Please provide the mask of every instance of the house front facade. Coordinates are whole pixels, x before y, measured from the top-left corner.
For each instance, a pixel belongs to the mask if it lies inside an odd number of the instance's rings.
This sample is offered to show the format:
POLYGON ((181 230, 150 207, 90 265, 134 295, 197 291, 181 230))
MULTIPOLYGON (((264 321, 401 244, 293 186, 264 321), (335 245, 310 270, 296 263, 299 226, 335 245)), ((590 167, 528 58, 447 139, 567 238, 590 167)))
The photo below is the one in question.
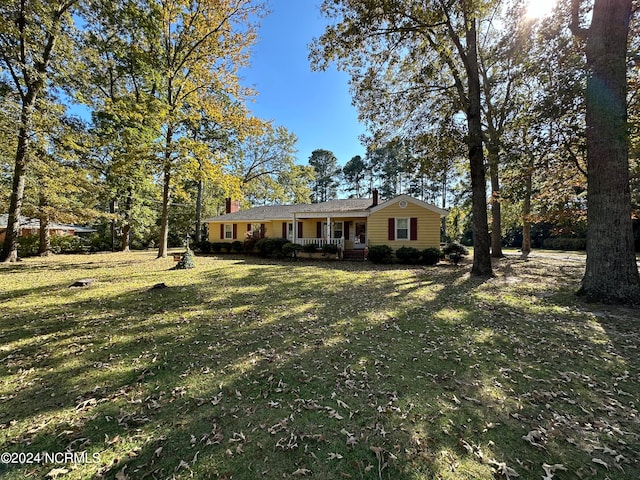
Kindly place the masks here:
POLYGON ((376 245, 388 245, 395 250, 404 246, 421 249, 440 246, 441 219, 449 212, 438 207, 406 195, 401 195, 380 203, 376 191, 373 198, 333 200, 316 204, 259 206, 240 211, 237 202, 227 201, 226 214, 205 219, 208 226, 208 241, 213 242, 224 242, 243 241, 249 237, 257 238, 274 237, 285 238, 300 245, 315 244, 320 247, 326 244, 335 244, 345 250, 357 250, 376 245))

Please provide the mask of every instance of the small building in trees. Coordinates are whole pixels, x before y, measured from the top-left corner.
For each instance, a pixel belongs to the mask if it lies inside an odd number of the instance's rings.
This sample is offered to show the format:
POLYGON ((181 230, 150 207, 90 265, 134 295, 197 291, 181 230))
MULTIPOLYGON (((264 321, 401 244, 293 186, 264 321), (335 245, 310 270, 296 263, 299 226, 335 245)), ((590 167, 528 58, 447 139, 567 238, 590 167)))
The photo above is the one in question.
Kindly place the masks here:
MULTIPOLYGON (((71 224, 62 224, 53 222, 49 224, 49 232, 53 235, 61 235, 74 236, 78 234, 83 234, 95 232, 95 229, 71 224)), ((20 237, 39 234, 40 228, 40 220, 26 217, 20 217, 19 226, 20 224, 20 237)), ((0 217, 0 243, 4 242, 8 220, 8 215, 3 213, 0 217)))
POLYGON ((400 195, 383 202, 379 201, 378 194, 375 190, 372 199, 341 199, 309 204, 260 206, 238 211, 236 203, 227 200, 226 214, 205 219, 208 229, 210 242, 226 242, 243 241, 249 238, 285 238, 300 245, 313 244, 320 248, 327 244, 334 244, 346 251, 378 245, 388 245, 395 250, 404 246, 420 249, 440 246, 441 218, 447 215, 448 211, 407 195, 400 195))

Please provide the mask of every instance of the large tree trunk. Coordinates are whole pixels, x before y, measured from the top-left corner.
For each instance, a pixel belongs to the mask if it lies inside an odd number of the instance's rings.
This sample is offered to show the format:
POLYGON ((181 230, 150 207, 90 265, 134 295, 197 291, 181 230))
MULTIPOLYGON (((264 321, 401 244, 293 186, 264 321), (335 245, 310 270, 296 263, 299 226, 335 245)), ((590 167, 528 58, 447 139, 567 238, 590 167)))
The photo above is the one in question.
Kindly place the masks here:
MULTIPOLYGON (((58 9, 51 12, 53 22, 46 30, 41 59, 34 64, 35 70, 22 74, 25 85, 24 91, 20 85, 20 82, 16 80, 16 86, 20 93, 22 104, 20 123, 18 134, 11 195, 8 213, 8 221, 4 245, 0 258, 1 262, 14 262, 18 260, 17 249, 17 242, 20 232, 20 219, 23 201, 28 159, 28 148, 29 136, 32 128, 33 116, 37 99, 46 84, 46 75, 60 27, 60 18, 76 2, 70 1, 60 5, 58 9)), ((17 17, 11 20, 17 22, 20 33, 19 43, 20 47, 19 61, 23 65, 31 46, 24 35, 25 28, 30 22, 27 18, 30 7, 29 2, 22 2, 17 17)), ((20 66, 19 70, 25 72, 24 67, 20 66)))
POLYGON ((50 229, 49 228, 49 218, 45 215, 40 218, 39 243, 38 256, 47 256, 51 255, 50 229))
POLYGON ((489 169, 491 188, 491 201, 490 199, 492 224, 491 233, 491 256, 495 258, 500 258, 504 256, 502 250, 501 223, 501 199, 499 177, 499 148, 491 140, 487 146, 489 169))
POLYGON ((131 226, 129 223, 125 223, 122 228, 121 241, 121 247, 120 245, 121 252, 129 252, 130 250, 130 246, 131 226))
POLYGON ((39 205, 41 212, 39 216, 39 243, 38 256, 47 256, 51 254, 50 229, 49 230, 50 223, 50 219, 49 215, 45 212, 46 202, 44 196, 40 196, 39 205))
MULTIPOLYGON (((446 170, 443 174, 442 183, 442 198, 441 207, 443 210, 446 209, 447 184, 447 175, 446 170)), ((440 242, 447 242, 446 221, 446 216, 441 217, 441 229, 440 242)), ((423 189, 423 202, 424 200, 424 187, 423 189)))
POLYGON ((169 218, 168 220, 170 196, 171 167, 167 163, 164 168, 163 194, 162 205, 161 224, 159 238, 159 249, 157 258, 163 258, 167 257, 168 251, 168 226, 169 218))
POLYGON ((7 228, 2 252, 0 256, 0 261, 5 262, 15 262, 19 259, 17 250, 18 244, 17 240, 20 235, 20 219, 22 212, 22 208, 28 159, 28 138, 31 128, 36 99, 36 92, 30 89, 24 100, 21 113, 21 123, 19 127, 11 194, 9 207, 7 228))
POLYGON ((586 94, 586 129, 588 180, 587 200, 588 208, 588 221, 586 270, 579 293, 585 296, 587 300, 609 303, 640 303, 640 281, 635 255, 632 229, 629 173, 626 99, 627 89, 626 71, 627 43, 632 0, 596 0, 591 25, 587 32, 586 54, 589 71, 586 94))
POLYGON ((165 258, 168 254, 168 240, 169 218, 169 207, 171 196, 171 159, 173 136, 173 129, 170 124, 167 129, 165 144, 164 162, 163 183, 163 191, 162 206, 161 223, 159 237, 159 248, 157 258, 165 258))
POLYGON ((204 180, 200 179, 198 182, 196 212, 195 241, 198 245, 202 240, 202 209, 204 186, 204 180))
POLYGON ((124 212, 124 220, 122 229, 121 242, 121 252, 130 252, 131 232, 131 212, 133 200, 133 194, 131 186, 127 191, 127 195, 124 212))
POLYGON ((468 78, 469 100, 467 112, 469 157, 472 189, 472 217, 474 254, 471 275, 484 277, 493 275, 491 260, 486 197, 486 186, 481 117, 481 95, 477 51, 477 41, 476 20, 472 19, 466 33, 467 55, 466 69, 468 78))
POLYGON ((533 157, 531 157, 529 163, 527 171, 526 169, 525 186, 525 196, 523 206, 522 218, 523 224, 523 234, 521 251, 522 253, 522 259, 526 261, 531 251, 531 205, 532 187, 533 161, 533 157))

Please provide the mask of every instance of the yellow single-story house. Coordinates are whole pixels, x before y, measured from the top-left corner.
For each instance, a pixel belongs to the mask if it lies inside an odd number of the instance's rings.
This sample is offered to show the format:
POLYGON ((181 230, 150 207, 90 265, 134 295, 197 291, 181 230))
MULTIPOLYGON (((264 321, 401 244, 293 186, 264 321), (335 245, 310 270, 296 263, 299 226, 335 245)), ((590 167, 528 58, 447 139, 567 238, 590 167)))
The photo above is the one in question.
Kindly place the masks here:
POLYGON ((244 210, 239 210, 238 203, 227 199, 225 214, 205 219, 208 229, 208 241, 213 242, 225 242, 242 241, 250 237, 257 238, 274 237, 285 238, 300 245, 315 244, 321 247, 326 244, 335 244, 345 250, 355 250, 377 245, 387 245, 395 250, 404 246, 420 249, 440 246, 441 218, 447 215, 448 211, 407 195, 400 195, 379 204, 377 190, 372 198, 332 200, 315 204, 259 206, 244 210))

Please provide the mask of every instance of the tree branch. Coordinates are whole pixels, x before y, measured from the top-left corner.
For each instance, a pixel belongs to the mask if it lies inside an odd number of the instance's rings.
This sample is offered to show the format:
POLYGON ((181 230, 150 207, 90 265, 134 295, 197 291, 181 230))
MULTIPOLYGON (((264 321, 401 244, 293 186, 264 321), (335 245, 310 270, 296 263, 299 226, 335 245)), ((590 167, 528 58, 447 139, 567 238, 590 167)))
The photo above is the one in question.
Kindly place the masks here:
POLYGON ((569 28, 573 35, 580 39, 584 40, 588 37, 589 29, 587 28, 580 27, 580 18, 579 11, 580 13, 581 0, 571 0, 571 20, 569 24, 569 28))

